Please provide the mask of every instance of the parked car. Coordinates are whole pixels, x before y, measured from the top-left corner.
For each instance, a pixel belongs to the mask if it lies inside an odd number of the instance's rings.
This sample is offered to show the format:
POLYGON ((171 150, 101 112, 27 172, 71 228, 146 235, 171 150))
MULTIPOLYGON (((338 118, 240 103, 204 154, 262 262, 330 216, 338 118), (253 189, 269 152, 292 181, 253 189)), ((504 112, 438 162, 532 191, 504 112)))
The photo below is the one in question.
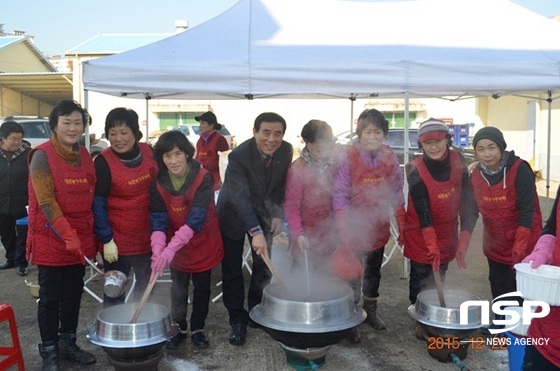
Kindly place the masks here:
MULTIPOLYGON (((402 128, 390 128, 384 143, 392 148, 396 154, 400 164, 404 166, 404 146, 405 148, 404 136, 405 130, 402 128)), ((418 129, 414 128, 408 129, 408 162, 422 155, 422 151, 418 146, 418 129)), ((452 144, 451 149, 462 153, 469 165, 475 161, 475 154, 473 149, 465 148, 452 144)), ((336 142, 343 145, 350 145, 352 141, 357 140, 357 135, 355 134, 351 136, 349 130, 335 136, 336 142)))
MULTIPOLYGON (((183 124, 179 125, 172 130, 178 130, 182 132, 189 140, 195 147, 197 142, 199 138, 200 130, 198 122, 197 124, 191 123, 193 124, 183 124)), ((232 140, 232 136, 228 129, 221 123, 222 128, 218 132, 223 135, 226 139, 231 150, 233 147, 232 140)))
MULTIPOLYGON (((11 116, 0 118, 0 124, 6 121, 14 121, 20 124, 24 130, 24 140, 28 141, 31 145, 33 147, 37 146, 49 140, 52 133, 50 128, 48 119, 43 117, 19 116, 11 116)), ((108 147, 108 143, 103 139, 97 139, 93 138, 90 143, 90 152, 93 158, 96 156, 108 147)))

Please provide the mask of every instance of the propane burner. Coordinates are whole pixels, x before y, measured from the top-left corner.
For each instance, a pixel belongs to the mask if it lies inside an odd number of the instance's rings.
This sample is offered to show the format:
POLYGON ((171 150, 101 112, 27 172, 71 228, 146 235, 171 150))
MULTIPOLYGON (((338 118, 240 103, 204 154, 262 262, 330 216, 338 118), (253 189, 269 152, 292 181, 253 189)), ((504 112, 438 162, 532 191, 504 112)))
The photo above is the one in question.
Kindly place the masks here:
POLYGON ((279 343, 285 352, 287 357, 287 364, 298 371, 316 370, 325 365, 326 355, 331 346, 328 346, 316 348, 298 348, 290 347, 280 342, 279 343))
POLYGON ((464 340, 467 338, 437 336, 437 335, 433 333, 433 328, 417 322, 416 324, 415 331, 416 337, 426 342, 428 354, 440 362, 455 362, 458 360, 462 360, 467 357, 469 342, 464 340))
POLYGON ((128 359, 120 359, 111 355, 107 354, 107 356, 110 362, 114 367, 116 371, 125 371, 129 370, 142 371, 151 371, 158 370, 158 365, 160 361, 163 356, 163 351, 161 348, 158 352, 147 357, 142 359, 136 359, 132 360, 128 359))

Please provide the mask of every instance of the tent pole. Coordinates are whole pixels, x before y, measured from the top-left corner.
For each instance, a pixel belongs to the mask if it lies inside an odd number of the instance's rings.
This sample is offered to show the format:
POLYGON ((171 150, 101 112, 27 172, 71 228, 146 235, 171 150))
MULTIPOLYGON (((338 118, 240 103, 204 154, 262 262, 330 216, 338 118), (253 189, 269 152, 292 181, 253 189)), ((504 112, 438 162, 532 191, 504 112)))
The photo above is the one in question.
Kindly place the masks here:
MULTIPOLYGON (((88 123, 85 123, 85 146, 89 152, 91 146, 89 134, 90 129, 89 126, 89 117, 88 118, 88 123)), ((84 107, 87 111, 89 116, 88 104, 88 90, 84 90, 84 102, 83 100, 84 107)))
POLYGON ((149 101, 151 98, 151 97, 148 92, 145 95, 146 106, 145 104, 146 129, 146 133, 145 142, 148 143, 149 139, 149 117, 148 119, 149 111, 149 101))
POLYGON ((546 196, 547 200, 546 207, 546 215, 549 215, 549 203, 550 181, 550 164, 551 142, 551 111, 552 101, 551 90, 548 91, 548 96, 547 100, 548 104, 548 117, 547 140, 547 153, 546 176, 546 196))
MULTIPOLYGON (((409 118, 409 93, 408 90, 405 94, 405 101, 404 124, 404 166, 409 162, 409 129, 410 125, 409 118)), ((406 172, 403 167, 403 177, 404 185, 403 190, 404 194, 405 208, 407 208, 408 194, 408 183, 406 179, 406 172)), ((408 265, 409 263, 409 259, 405 257, 403 261, 403 278, 408 278, 408 273, 409 269, 408 265)))
POLYGON ((350 141, 352 141, 352 136, 353 138, 352 132, 353 134, 354 115, 354 103, 356 99, 356 98, 352 93, 350 98, 349 98, 351 102, 350 119, 350 141))

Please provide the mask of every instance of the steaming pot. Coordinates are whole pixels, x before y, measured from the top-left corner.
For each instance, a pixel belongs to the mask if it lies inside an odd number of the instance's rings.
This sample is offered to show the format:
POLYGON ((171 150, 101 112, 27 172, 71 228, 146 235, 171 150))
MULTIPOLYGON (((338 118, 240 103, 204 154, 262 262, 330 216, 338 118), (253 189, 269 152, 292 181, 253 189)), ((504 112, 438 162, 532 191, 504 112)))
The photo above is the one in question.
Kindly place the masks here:
POLYGON ((467 313, 467 322, 464 326, 460 324, 460 306, 463 302, 471 300, 480 300, 480 298, 467 292, 459 290, 444 290, 444 295, 447 307, 441 307, 439 301, 437 290, 431 289, 422 291, 418 294, 416 303, 410 306, 408 310, 411 317, 420 323, 431 336, 450 337, 458 336, 460 338, 468 337, 478 330, 481 326, 481 309, 479 306, 469 307, 467 313))
POLYGON ((152 303, 146 303, 136 323, 130 323, 138 303, 128 303, 113 306, 102 310, 98 313, 95 325, 87 335, 88 340, 95 345, 101 346, 110 357, 122 361, 135 361, 149 358, 162 351, 163 346, 167 340, 173 337, 178 331, 177 325, 173 324, 169 309, 163 305, 152 303))
POLYGON ((268 333, 276 340, 289 347, 302 348, 308 348, 323 347, 334 344, 344 339, 349 330, 365 320, 367 314, 360 308, 356 308, 352 289, 342 281, 333 279, 324 287, 315 287, 311 293, 299 293, 276 283, 272 283, 264 288, 261 303, 254 307, 249 313, 252 320, 263 326, 268 333))

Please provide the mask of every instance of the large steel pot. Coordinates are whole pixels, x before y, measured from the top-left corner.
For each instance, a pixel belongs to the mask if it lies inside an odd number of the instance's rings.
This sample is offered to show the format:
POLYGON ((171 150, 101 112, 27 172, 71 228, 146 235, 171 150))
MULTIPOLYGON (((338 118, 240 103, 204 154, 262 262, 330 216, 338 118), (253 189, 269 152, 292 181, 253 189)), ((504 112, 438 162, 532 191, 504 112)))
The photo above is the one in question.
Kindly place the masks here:
POLYGON ((134 303, 118 305, 101 310, 98 314, 95 325, 87 335, 88 340, 95 345, 101 346, 108 355, 116 359, 126 361, 135 361, 149 358, 161 350, 165 342, 176 334, 178 330, 177 325, 172 322, 169 309, 163 305, 152 303, 145 303, 137 322, 130 323, 138 304, 134 303))
POLYGON ((267 332, 276 340, 290 347, 303 348, 323 347, 337 343, 345 337, 349 330, 365 320, 366 314, 361 308, 355 307, 352 289, 340 280, 332 280, 321 287, 316 287, 309 293, 300 293, 294 288, 290 290, 276 283, 272 283, 264 288, 261 303, 253 308, 250 312, 251 319, 264 327, 267 332))
POLYGON ((471 300, 480 300, 480 298, 467 292, 459 290, 444 290, 444 294, 446 307, 441 307, 439 301, 437 290, 432 289, 423 291, 418 294, 416 303, 412 305, 408 308, 409 314, 412 318, 421 323, 430 336, 451 337, 457 336, 463 338, 470 336, 481 327, 481 308, 478 306, 468 308, 467 315, 468 320, 466 325, 461 325, 460 320, 460 306, 463 302, 471 300))

